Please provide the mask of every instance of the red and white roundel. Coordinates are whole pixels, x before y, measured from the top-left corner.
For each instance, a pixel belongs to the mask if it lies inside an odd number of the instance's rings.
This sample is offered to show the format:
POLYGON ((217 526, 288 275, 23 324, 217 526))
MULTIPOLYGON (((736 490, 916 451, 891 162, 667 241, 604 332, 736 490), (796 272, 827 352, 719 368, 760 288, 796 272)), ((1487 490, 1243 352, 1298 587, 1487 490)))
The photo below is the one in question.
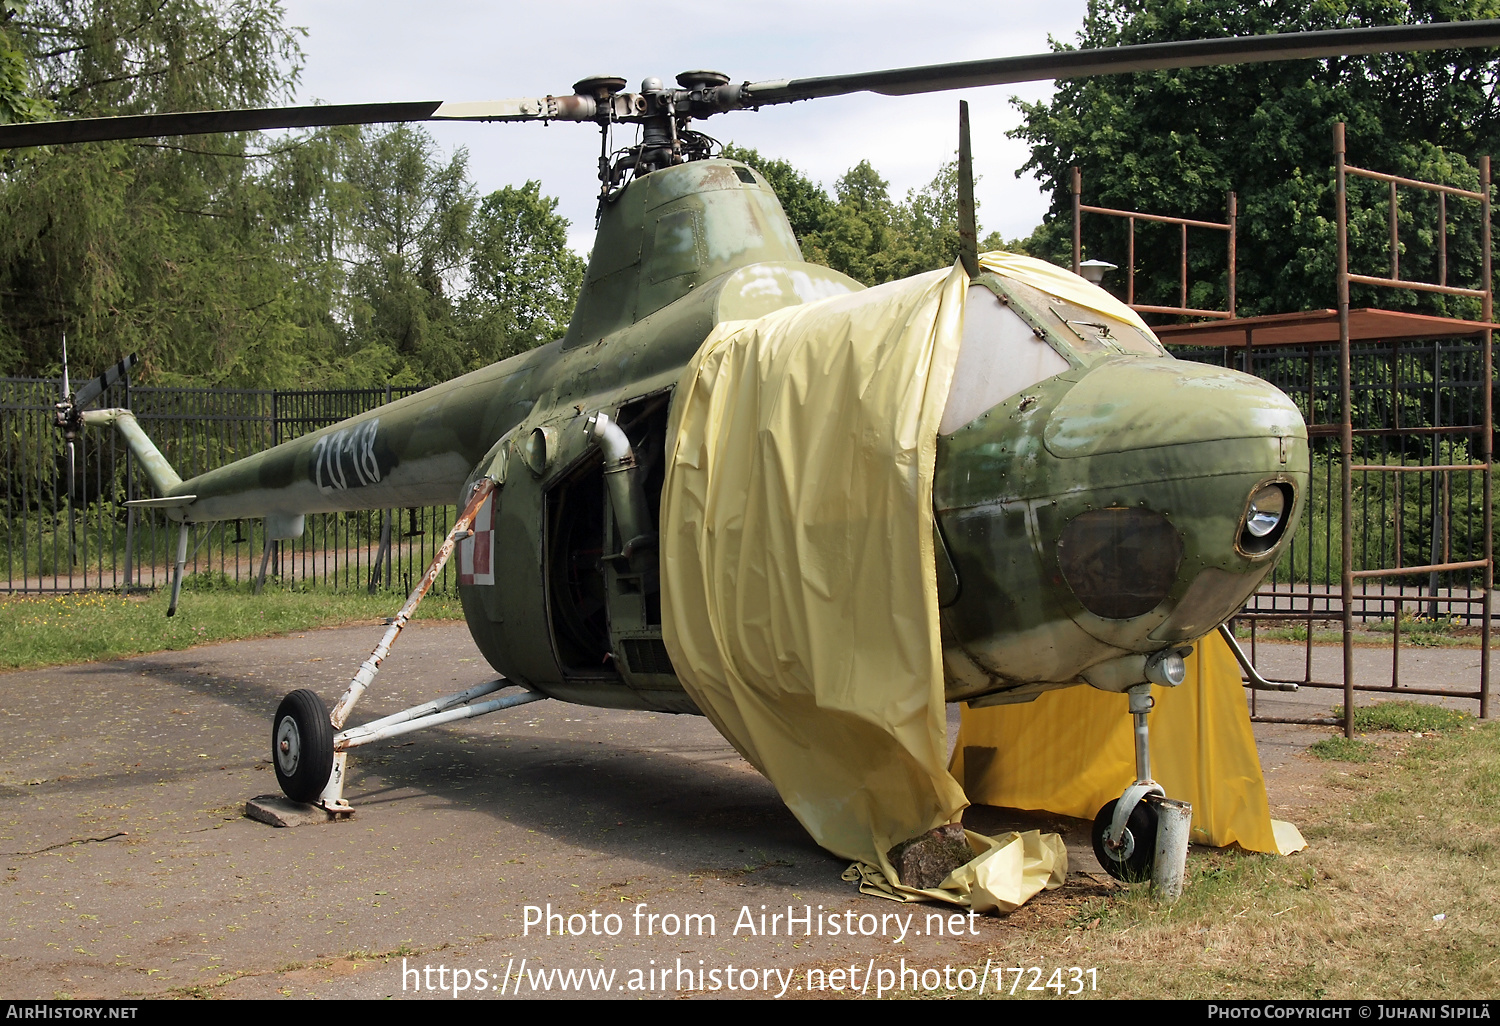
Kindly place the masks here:
POLYGON ((459 543, 459 585, 491 585, 495 584, 493 561, 493 493, 484 502, 475 517, 469 537, 459 543))

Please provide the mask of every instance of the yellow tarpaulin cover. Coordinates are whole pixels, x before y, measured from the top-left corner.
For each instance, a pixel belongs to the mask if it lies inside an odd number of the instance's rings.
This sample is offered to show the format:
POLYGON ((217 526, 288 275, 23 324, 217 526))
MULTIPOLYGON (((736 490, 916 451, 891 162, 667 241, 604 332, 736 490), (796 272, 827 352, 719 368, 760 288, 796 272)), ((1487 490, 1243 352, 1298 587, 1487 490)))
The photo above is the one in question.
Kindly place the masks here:
POLYGON ((664 639, 686 689, 718 729, 767 777, 818 843, 837 854, 878 866, 894 881, 884 853, 900 841, 955 820, 968 802, 946 767, 946 732, 932 531, 932 485, 937 432, 958 351, 968 277, 958 267, 716 328, 685 372, 674 398, 661 514, 664 639))
POLYGON ((1094 310, 1133 325, 1149 333, 1150 329, 1136 312, 1101 288, 1093 285, 1069 271, 1050 263, 1026 256, 1000 251, 980 255, 981 267, 1087 309, 1094 310))
MULTIPOLYGON (((988 908, 1012 907, 1040 888, 1062 883, 1067 855, 1056 837, 969 838, 979 858, 949 877, 941 892, 900 888, 885 853, 899 842, 957 819, 968 801, 946 765, 945 715, 933 544, 932 486, 937 434, 962 334, 968 277, 957 267, 715 328, 683 375, 672 405, 661 515, 664 641, 685 688, 722 734, 773 783, 792 812, 824 848, 857 861, 863 889, 892 896, 935 897, 988 908)), ((1135 316, 1105 293, 1047 264, 1006 254, 986 254, 983 266, 1129 321, 1135 316)), ((1082 728, 1130 733, 1123 696, 1093 695, 1107 704, 1097 717, 1067 717, 1082 728)), ((1095 786, 1089 756, 1079 765, 1076 744, 1040 752, 1062 779, 1078 774, 1095 786)), ((1110 770, 1109 793, 1080 815, 1091 816, 1126 783, 1110 770)), ((1171 730, 1154 732, 1166 751, 1176 743, 1171 730)))
MULTIPOLYGON (((1125 696, 1079 686, 1042 694, 1033 703, 964 710, 952 768, 972 802, 1091 818, 1135 778, 1133 730, 1125 696)), ((1216 632, 1199 641, 1187 662, 1187 680, 1176 688, 1152 687, 1156 704, 1149 716, 1151 772, 1169 796, 1193 804, 1192 842, 1216 846, 1237 845, 1255 851, 1289 854, 1304 845, 1294 825, 1272 821, 1237 662, 1224 641, 1216 632)))

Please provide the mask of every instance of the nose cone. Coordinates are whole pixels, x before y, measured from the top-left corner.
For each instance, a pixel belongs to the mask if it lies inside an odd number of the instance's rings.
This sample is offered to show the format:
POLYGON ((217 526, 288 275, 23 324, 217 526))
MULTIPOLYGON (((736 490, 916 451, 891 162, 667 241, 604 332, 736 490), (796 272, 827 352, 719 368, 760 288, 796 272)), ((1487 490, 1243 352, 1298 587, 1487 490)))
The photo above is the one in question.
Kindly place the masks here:
POLYGON ((1265 381, 1237 372, 1174 360, 1125 357, 1053 377, 940 440, 934 501, 956 586, 942 611, 951 690, 1072 680, 1092 667, 1127 653, 1148 653, 1200 637, 1236 610, 1279 560, 1304 501, 1308 477, 1307 429, 1293 401, 1265 381))
POLYGON ((1252 437, 1306 437, 1305 425, 1297 408, 1285 394, 1261 379, 1232 370, 1176 360, 1120 360, 1098 364, 1064 395, 1049 417, 1044 436, 1047 451, 1061 458, 1082 457, 1188 443, 1252 437))

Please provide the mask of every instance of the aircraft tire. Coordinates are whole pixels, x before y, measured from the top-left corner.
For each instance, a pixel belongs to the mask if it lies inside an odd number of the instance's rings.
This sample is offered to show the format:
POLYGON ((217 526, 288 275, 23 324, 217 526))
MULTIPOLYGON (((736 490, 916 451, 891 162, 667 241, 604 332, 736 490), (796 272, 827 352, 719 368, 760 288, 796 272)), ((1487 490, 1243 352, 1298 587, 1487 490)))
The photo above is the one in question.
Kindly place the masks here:
POLYGON ((1127 882, 1143 882, 1151 880, 1155 852, 1158 816, 1155 808, 1145 801, 1138 802, 1128 818, 1124 837, 1123 853, 1111 850, 1105 841, 1118 800, 1112 800, 1103 807, 1094 820, 1092 834, 1094 851, 1101 865, 1112 877, 1127 882))
POLYGON ((280 703, 273 720, 272 759, 279 785, 289 799, 309 804, 317 799, 328 782, 333 766, 333 731, 328 711, 319 696, 310 689, 299 689, 285 696, 280 703))

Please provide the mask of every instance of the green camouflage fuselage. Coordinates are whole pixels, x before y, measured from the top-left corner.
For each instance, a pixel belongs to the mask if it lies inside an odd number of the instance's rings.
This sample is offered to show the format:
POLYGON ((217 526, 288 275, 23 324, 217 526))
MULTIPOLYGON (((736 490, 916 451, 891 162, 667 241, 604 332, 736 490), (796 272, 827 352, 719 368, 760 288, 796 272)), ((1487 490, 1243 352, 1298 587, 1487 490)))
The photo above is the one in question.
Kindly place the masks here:
MULTIPOLYGON (((621 423, 642 462, 638 481, 654 517, 659 490, 659 454, 671 389, 713 325, 862 288, 838 272, 803 262, 785 215, 763 178, 741 165, 716 159, 667 168, 634 181, 606 207, 574 321, 559 341, 173 486, 196 499, 176 513, 192 522, 455 502, 480 472, 504 480, 483 527, 490 538, 466 542, 460 587, 471 632, 489 661, 506 676, 559 698, 615 707, 694 711, 662 648, 653 557, 625 556, 586 417, 602 410, 621 423)), ((934 497, 941 537, 938 562, 949 698, 1023 697, 1091 675, 1091 683, 1116 691, 1133 670, 1128 657, 1192 642, 1238 609, 1280 556, 1290 534, 1283 529, 1263 551, 1241 545, 1250 495, 1271 482, 1289 489, 1285 520, 1294 523, 1307 487, 1306 430, 1292 402, 1266 382, 1241 374, 1178 361, 1122 323, 1082 322, 1049 298, 985 272, 970 291, 987 290, 1026 321, 1068 364, 939 439, 934 497)))

